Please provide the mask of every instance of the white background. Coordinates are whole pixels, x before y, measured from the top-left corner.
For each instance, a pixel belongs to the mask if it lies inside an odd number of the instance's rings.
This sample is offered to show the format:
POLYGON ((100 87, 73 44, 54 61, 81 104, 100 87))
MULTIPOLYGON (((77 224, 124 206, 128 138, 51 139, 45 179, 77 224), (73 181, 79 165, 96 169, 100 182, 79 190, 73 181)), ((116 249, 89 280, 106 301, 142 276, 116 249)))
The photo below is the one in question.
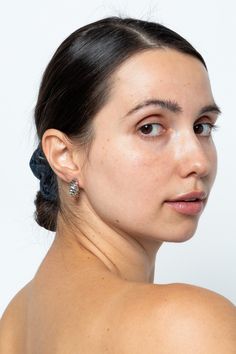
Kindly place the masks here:
POLYGON ((0 47, 0 77, 1 163, 0 176, 1 180, 0 211, 1 224, 0 245, 0 316, 11 299, 33 276, 51 244, 55 234, 38 226, 33 219, 34 206, 33 202, 40 182, 34 177, 28 165, 32 153, 36 147, 35 130, 33 123, 33 111, 42 74, 55 50, 68 35, 81 26, 107 16, 118 15, 136 17, 141 19, 157 21, 180 33, 202 54, 207 64, 214 96, 223 113, 218 122, 219 130, 213 133, 218 153, 218 174, 205 210, 200 219, 198 230, 190 240, 183 243, 164 243, 157 254, 156 263, 155 283, 167 283, 176 282, 188 283, 204 287, 220 293, 236 304, 236 234, 235 230, 236 210, 235 206, 236 192, 235 186, 236 164, 236 121, 235 112, 236 46, 235 41, 236 25, 235 18, 236 6, 234 1, 178 0, 141 1, 137 0, 129 1, 70 0, 12 1, 8 0, 1 4, 0 25, 0 47))

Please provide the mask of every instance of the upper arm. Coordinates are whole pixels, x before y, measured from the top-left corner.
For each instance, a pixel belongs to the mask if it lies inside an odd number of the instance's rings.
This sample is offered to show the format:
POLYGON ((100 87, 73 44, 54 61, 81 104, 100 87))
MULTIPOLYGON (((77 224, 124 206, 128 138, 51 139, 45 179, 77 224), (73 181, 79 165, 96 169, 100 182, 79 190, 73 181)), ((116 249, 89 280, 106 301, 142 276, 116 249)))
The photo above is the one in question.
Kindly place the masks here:
POLYGON ((138 354, 144 353, 160 354, 181 354, 185 353, 192 354, 207 354, 211 353, 218 354, 236 354, 236 307, 228 300, 222 296, 209 290, 193 286, 177 285, 173 284, 173 287, 169 287, 169 292, 173 291, 157 301, 151 300, 145 314, 140 314, 140 322, 134 321, 132 328, 130 328, 131 339, 129 339, 130 347, 128 352, 138 354))

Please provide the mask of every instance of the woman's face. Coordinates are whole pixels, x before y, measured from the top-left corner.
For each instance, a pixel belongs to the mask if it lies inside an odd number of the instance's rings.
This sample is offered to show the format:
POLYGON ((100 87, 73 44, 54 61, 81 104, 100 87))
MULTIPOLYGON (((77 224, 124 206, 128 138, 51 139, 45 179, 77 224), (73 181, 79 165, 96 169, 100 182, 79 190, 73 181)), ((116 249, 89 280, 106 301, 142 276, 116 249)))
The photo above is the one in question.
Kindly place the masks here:
POLYGON ((169 49, 155 49, 136 54, 121 65, 114 74, 114 83, 109 101, 94 118, 95 138, 89 156, 89 161, 84 170, 83 186, 86 197, 95 214, 113 228, 137 237, 174 242, 180 242, 188 239, 194 234, 201 213, 190 215, 180 213, 165 202, 192 191, 204 191, 207 195, 206 202, 215 179, 217 167, 217 155, 211 132, 210 124, 215 124, 217 117, 217 109, 202 109, 207 106, 215 105, 207 72, 202 63, 194 57, 169 49), (133 108, 151 100, 160 102, 147 105, 133 111, 133 108))

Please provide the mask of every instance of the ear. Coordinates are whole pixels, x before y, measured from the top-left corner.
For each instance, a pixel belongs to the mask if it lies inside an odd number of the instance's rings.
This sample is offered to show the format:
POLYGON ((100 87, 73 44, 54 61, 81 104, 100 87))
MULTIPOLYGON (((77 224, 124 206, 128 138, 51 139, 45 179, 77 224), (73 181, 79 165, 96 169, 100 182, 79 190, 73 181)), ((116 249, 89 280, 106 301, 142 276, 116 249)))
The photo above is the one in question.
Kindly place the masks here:
MULTIPOLYGON (((82 172, 81 174, 82 159, 80 162, 80 155, 73 144, 69 140, 67 136, 62 132, 56 129, 47 129, 43 135, 42 140, 42 148, 45 155, 51 167, 56 174, 60 178, 68 183, 74 178, 78 179, 80 187, 82 187, 82 172)), ((81 155, 82 158, 82 152, 81 155)))

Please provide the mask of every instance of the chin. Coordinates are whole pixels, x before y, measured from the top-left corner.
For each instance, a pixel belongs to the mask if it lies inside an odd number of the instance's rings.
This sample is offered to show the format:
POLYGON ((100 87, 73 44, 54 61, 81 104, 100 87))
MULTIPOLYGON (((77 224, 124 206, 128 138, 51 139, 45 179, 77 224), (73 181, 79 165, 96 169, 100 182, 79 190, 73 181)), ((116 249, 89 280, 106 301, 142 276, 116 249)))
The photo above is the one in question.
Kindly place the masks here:
POLYGON ((185 242, 191 239, 194 235, 194 233, 189 233, 191 234, 186 234, 179 236, 181 237, 176 237, 175 239, 171 239, 173 240, 168 242, 173 242, 178 243, 185 242))
POLYGON ((178 243, 181 242, 185 242, 191 239, 194 235, 196 231, 197 227, 197 225, 194 225, 194 228, 193 226, 188 228, 183 228, 179 230, 175 230, 166 242, 174 242, 178 243))
MULTIPOLYGON (((191 239, 194 235, 196 231, 198 226, 198 223, 195 218, 195 221, 185 221, 178 224, 179 223, 173 223, 165 228, 165 224, 162 224, 162 227, 160 227, 161 232, 156 234, 155 237, 157 239, 164 242, 172 242, 176 243, 185 242, 191 239)), ((155 231, 152 233, 155 234, 155 231)))

